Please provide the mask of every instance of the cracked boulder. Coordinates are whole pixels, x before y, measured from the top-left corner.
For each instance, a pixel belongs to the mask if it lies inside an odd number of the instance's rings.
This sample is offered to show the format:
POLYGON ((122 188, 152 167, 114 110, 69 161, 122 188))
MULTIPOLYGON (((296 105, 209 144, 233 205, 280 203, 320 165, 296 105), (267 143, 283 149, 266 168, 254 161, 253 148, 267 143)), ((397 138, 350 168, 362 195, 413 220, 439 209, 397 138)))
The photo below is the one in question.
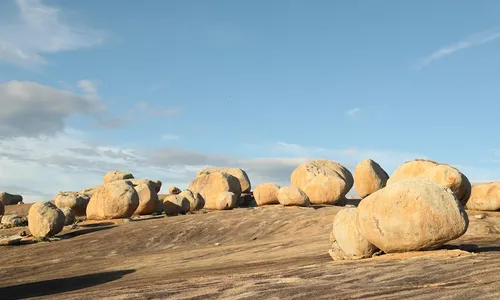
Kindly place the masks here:
POLYGON ((358 207, 357 225, 360 233, 368 241, 386 253, 414 251, 429 250, 435 249, 450 241, 458 238, 466 232, 469 224, 469 220, 464 208, 451 189, 433 181, 417 178, 411 178, 396 182, 372 194, 361 201, 358 207))

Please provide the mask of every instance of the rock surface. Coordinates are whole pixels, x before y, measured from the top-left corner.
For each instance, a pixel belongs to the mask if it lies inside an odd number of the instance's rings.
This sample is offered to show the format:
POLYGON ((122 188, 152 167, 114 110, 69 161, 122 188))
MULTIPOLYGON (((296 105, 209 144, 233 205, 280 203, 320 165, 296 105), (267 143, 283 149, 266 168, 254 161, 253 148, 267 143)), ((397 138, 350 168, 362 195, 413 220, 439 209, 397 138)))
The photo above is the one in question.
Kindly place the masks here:
POLYGON ((255 201, 258 206, 275 204, 279 204, 278 196, 278 192, 280 188, 280 186, 276 184, 272 183, 264 183, 259 185, 254 189, 253 194, 255 201))
POLYGON ((237 178, 240 184, 241 192, 242 193, 247 193, 251 191, 251 184, 248 176, 245 171, 239 168, 215 168, 211 167, 213 168, 206 168, 199 171, 197 175, 198 176, 204 175, 216 172, 223 172, 231 175, 237 178))
POLYGON ((179 194, 183 191, 182 190, 174 186, 171 186, 169 189, 169 194, 179 194))
POLYGON ((163 208, 166 214, 167 215, 171 216, 173 215, 177 215, 183 213, 187 213, 190 209, 190 202, 183 196, 175 194, 171 194, 166 196, 163 200, 163 208))
POLYGON ((122 171, 114 170, 107 173, 106 173, 103 179, 103 184, 111 183, 111 182, 119 180, 132 179, 134 179, 134 177, 131 173, 122 171))
POLYGON ((385 171, 379 164, 374 161, 370 159, 365 159, 358 163, 354 171, 354 187, 357 194, 362 198, 364 198, 369 195, 385 187, 389 178, 389 176, 385 171))
POLYGON ((281 187, 278 192, 278 197, 279 203, 285 206, 308 206, 311 204, 308 197, 302 190, 295 186, 284 186, 286 187, 281 187))
POLYGON ((500 181, 495 181, 493 182, 485 183, 473 185, 471 194, 466 205, 467 209, 473 210, 486 211, 496 211, 500 210, 500 181))
POLYGON ((23 197, 20 195, 12 194, 5 192, 0 192, 0 202, 1 202, 5 205, 14 205, 18 203, 23 201, 23 197))
MULTIPOLYGON (((231 192, 235 195, 237 199, 241 196, 241 188, 240 181, 236 177, 224 172, 215 172, 203 175, 203 174, 197 177, 189 184, 188 189, 193 192, 197 192, 201 195, 205 202, 204 208, 217 210, 221 205, 220 201, 221 197, 221 193, 231 192)), ((236 207, 236 202, 232 208, 236 207)))
POLYGON ((10 215, 6 215, 0 216, 0 219, 1 223, 4 227, 9 228, 21 226, 25 225, 25 221, 19 216, 14 214, 8 214, 10 215))
POLYGON ((331 236, 332 248, 329 253, 333 260, 353 260, 371 257, 378 249, 364 238, 359 231, 357 225, 357 217, 358 213, 356 208, 346 208, 337 213, 334 219, 332 232, 331 236))
POLYGON ((71 208, 76 216, 86 216, 86 209, 88 204, 90 200, 89 196, 85 194, 76 192, 58 192, 55 197, 54 201, 56 206, 61 209, 62 208, 71 208))
POLYGON ((35 202, 30 208, 28 214, 28 227, 31 233, 34 237, 39 239, 43 239, 54 236, 59 233, 63 229, 65 221, 65 217, 62 211, 49 201, 35 202))
POLYGON ((139 198, 137 193, 133 187, 129 184, 120 182, 118 183, 113 183, 104 185, 95 192, 91 198, 87 207, 87 218, 90 220, 100 220, 107 219, 126 218, 131 217, 139 205, 139 198))
POLYGON ((141 183, 134 187, 139 199, 139 204, 135 210, 134 214, 141 215, 146 215, 153 214, 156 210, 159 201, 157 193, 153 186, 145 183, 141 183))
POLYGON ((333 174, 329 176, 326 176, 319 174, 312 179, 309 183, 304 186, 303 191, 307 195, 309 199, 312 204, 319 204, 338 205, 340 206, 345 204, 345 193, 346 181, 340 176, 336 174, 333 174))
POLYGON ((205 202, 202 196, 197 192, 193 192, 189 189, 185 189, 185 190, 179 193, 179 195, 185 198, 189 201, 190 205, 190 211, 197 211, 203 208, 205 204, 205 202))
POLYGON ((360 233, 372 244, 387 253, 426 250, 434 249, 463 235, 468 228, 469 220, 464 208, 450 189, 432 181, 415 178, 411 178, 396 182, 372 194, 361 201, 358 207, 358 215, 357 222, 360 233))
POLYGON ((62 207, 64 208, 60 208, 60 209, 64 215, 65 219, 65 223, 64 224, 65 226, 74 224, 75 222, 75 214, 73 210, 71 208, 67 207, 62 207))
POLYGON ((429 169, 435 166, 439 165, 439 163, 430 160, 422 159, 414 159, 416 160, 409 161, 404 163, 395 170, 387 181, 387 186, 398 181, 405 179, 417 177, 429 169))

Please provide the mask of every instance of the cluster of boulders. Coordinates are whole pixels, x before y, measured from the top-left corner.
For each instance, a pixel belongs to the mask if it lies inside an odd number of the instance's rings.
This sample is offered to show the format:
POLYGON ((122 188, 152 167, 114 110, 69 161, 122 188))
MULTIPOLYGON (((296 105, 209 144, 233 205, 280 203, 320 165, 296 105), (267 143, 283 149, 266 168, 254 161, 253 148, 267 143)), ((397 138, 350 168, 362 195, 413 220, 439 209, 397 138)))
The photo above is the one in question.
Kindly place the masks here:
POLYGON ((465 233, 470 223, 464 207, 470 200, 473 189, 467 177, 454 167, 432 161, 419 159, 407 162, 397 168, 390 177, 378 164, 371 160, 364 160, 357 165, 354 173, 355 187, 356 191, 362 198, 357 208, 346 208, 339 212, 335 217, 332 231, 330 235, 331 248, 329 252, 333 260, 345 260, 367 258, 379 252, 388 253, 436 249, 445 243, 459 237, 465 233))

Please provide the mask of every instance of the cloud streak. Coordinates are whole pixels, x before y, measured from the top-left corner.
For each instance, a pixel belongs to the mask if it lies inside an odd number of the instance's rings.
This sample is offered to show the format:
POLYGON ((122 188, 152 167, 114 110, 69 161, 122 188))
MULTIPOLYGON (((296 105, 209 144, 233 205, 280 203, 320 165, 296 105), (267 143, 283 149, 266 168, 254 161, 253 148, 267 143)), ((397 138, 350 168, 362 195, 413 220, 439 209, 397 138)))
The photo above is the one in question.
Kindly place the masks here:
POLYGON ((348 110, 346 113, 348 117, 353 117, 359 113, 361 111, 360 108, 355 108, 348 110))
POLYGON ((462 40, 458 42, 444 47, 438 50, 426 57, 420 59, 416 66, 416 69, 421 69, 435 61, 452 54, 458 51, 488 43, 496 40, 500 38, 500 28, 495 30, 491 30, 487 32, 483 32, 479 33, 469 36, 462 40))

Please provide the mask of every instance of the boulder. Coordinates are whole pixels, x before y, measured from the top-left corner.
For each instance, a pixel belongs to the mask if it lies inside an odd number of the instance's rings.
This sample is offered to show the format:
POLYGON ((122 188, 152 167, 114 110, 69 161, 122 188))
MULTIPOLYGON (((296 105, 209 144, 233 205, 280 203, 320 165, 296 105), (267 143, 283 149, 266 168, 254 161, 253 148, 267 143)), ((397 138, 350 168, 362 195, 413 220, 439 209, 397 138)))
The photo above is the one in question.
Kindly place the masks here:
POLYGON ((1 202, 5 205, 14 205, 18 203, 23 201, 23 197, 20 195, 12 194, 5 192, 0 192, 0 202, 1 202))
POLYGON ((131 185, 123 182, 115 183, 105 184, 95 192, 91 198, 87 207, 87 219, 92 220, 98 220, 122 218, 126 218, 131 217, 139 205, 139 198, 137 193, 131 185))
POLYGON ((336 214, 334 219, 332 233, 329 240, 332 242, 332 247, 329 253, 333 260, 353 260, 371 257, 374 253, 378 251, 377 247, 366 240, 359 231, 357 225, 357 217, 358 213, 356 208, 345 208, 336 214))
POLYGON ((228 210, 237 207, 237 201, 238 199, 236 195, 232 192, 222 192, 218 194, 216 205, 216 209, 219 210, 228 210))
POLYGON ((471 194, 466 205, 467 209, 473 210, 486 211, 496 211, 500 210, 500 181, 495 181, 493 182, 485 183, 473 185, 471 194))
POLYGON ((185 189, 185 190, 180 192, 178 195, 185 198, 189 201, 190 205, 190 207, 189 211, 197 211, 203 208, 205 204, 205 202, 202 196, 197 192, 193 192, 189 189, 185 189))
POLYGON ((22 218, 17 215, 13 214, 9 215, 5 215, 1 216, 0 217, 1 224, 8 228, 12 227, 25 226, 25 222, 22 218))
POLYGON ((110 183, 114 181, 128 179, 134 179, 134 177, 131 173, 127 172, 126 172, 115 170, 106 173, 103 179, 103 184, 110 183))
POLYGON ((395 170, 387 181, 387 185, 391 184, 404 179, 412 178, 416 177, 433 167, 439 165, 439 163, 430 160, 422 159, 414 159, 416 160, 409 161, 404 163, 395 170))
POLYGON ((167 216, 168 215, 175 215, 189 212, 190 208, 190 202, 184 197, 180 195, 172 194, 168 195, 167 195, 163 201, 163 208, 167 216))
POLYGON ((354 180, 350 171, 339 163, 325 159, 317 159, 305 163, 299 166, 292 172, 290 180, 292 186, 295 186, 304 191, 308 196, 311 202, 315 204, 335 204, 341 201, 353 186, 354 180), (307 188, 306 187, 309 183, 311 186, 307 188))
POLYGON ((4 215, 5 211, 4 205, 3 202, 0 202, 0 216, 4 215))
POLYGON ((279 203, 285 206, 309 206, 310 202, 308 196, 301 190, 298 187, 294 186, 284 186, 286 187, 281 187, 278 192, 278 197, 279 203))
POLYGON ((171 186, 169 189, 169 194, 179 194, 183 191, 182 190, 174 186, 171 186))
POLYGON ((237 178, 240 184, 241 189, 241 193, 247 193, 251 191, 251 184, 248 176, 245 171, 239 168, 217 168, 211 167, 213 168, 207 168, 203 169, 198 172, 197 177, 199 176, 208 174, 216 172, 223 172, 231 175, 237 178))
POLYGON ((134 187, 139 199, 139 204, 135 210, 134 214, 141 215, 147 215, 152 214, 156 212, 157 204, 159 202, 158 195, 156 191, 153 186, 145 183, 141 183, 134 187))
POLYGON ((430 180, 440 184, 451 189, 464 206, 470 197, 471 185, 467 177, 463 174, 456 168, 449 165, 444 164, 440 164, 426 170, 426 171, 417 176, 419 178, 430 180))
MULTIPOLYGON (((221 205, 220 201, 221 199, 221 193, 228 192, 232 192, 237 200, 241 195, 241 188, 239 180, 235 177, 225 172, 213 172, 215 173, 210 173, 196 177, 189 185, 188 189, 193 192, 197 192, 201 195, 205 202, 204 209, 213 209, 217 210, 221 205)), ((235 202, 231 208, 237 207, 235 202)))
POLYGON ((369 195, 385 187, 389 176, 378 163, 370 159, 365 159, 358 163, 354 171, 354 187, 357 194, 362 198, 364 198, 369 195))
POLYGON ((64 224, 65 226, 74 224, 75 220, 75 214, 74 212, 71 208, 67 207, 62 207, 64 208, 60 208, 65 217, 65 222, 64 224))
POLYGON ((135 187, 141 184, 146 184, 151 186, 156 193, 159 193, 161 189, 162 186, 162 182, 159 180, 154 180, 141 178, 137 179, 136 178, 132 179, 125 179, 123 180, 129 183, 135 187))
POLYGON ((371 243, 386 253, 427 250, 438 248, 445 243, 461 236, 466 232, 469 224, 469 219, 462 205, 450 189, 432 181, 418 178, 409 178, 393 183, 363 199, 359 204, 357 222, 360 233, 371 243))
POLYGON ((55 197, 54 201, 56 206, 61 209, 64 208, 70 208, 76 216, 86 216, 86 209, 88 204, 90 200, 89 196, 85 194, 76 192, 58 192, 55 197))
POLYGON ((253 194, 255 201, 258 206, 275 204, 279 204, 278 196, 278 192, 280 188, 280 186, 276 184, 272 183, 264 183, 259 185, 254 189, 253 194))
POLYGON ((40 239, 44 239, 55 235, 62 231, 65 221, 65 217, 62 211, 49 201, 41 201, 33 204, 30 208, 28 214, 28 227, 31 233, 35 238, 40 239))

